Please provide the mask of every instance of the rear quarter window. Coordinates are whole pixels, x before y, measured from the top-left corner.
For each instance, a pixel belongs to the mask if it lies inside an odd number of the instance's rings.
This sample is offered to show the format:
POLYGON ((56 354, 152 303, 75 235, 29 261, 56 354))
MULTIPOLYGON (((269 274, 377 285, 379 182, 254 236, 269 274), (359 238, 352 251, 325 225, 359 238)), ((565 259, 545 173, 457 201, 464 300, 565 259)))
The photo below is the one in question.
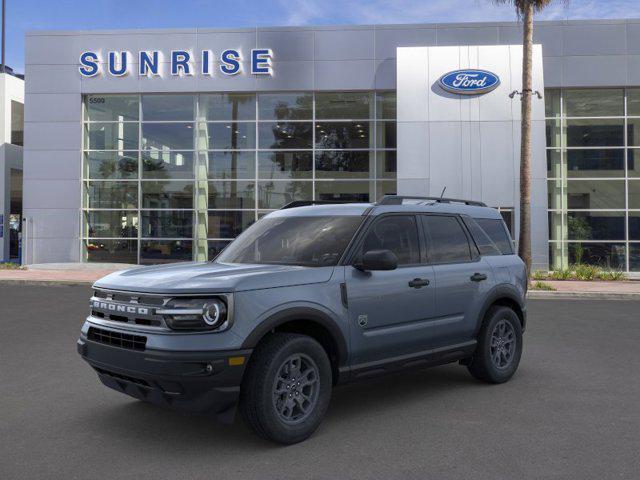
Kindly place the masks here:
POLYGON ((502 219, 473 218, 493 242, 503 255, 509 255, 514 253, 512 241, 509 235, 505 225, 502 219))

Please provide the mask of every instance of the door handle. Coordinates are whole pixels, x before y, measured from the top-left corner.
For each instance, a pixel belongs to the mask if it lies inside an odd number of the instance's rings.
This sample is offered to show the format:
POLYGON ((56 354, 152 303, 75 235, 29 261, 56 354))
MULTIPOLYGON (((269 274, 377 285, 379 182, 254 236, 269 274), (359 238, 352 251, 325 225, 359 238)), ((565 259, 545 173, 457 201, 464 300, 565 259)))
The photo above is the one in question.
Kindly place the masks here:
POLYGON ((486 280, 488 278, 486 274, 483 274, 476 272, 470 278, 471 281, 478 282, 486 280))
POLYGON ((425 286, 428 286, 430 282, 428 279, 415 278, 414 280, 408 282, 409 287, 418 289, 425 286))

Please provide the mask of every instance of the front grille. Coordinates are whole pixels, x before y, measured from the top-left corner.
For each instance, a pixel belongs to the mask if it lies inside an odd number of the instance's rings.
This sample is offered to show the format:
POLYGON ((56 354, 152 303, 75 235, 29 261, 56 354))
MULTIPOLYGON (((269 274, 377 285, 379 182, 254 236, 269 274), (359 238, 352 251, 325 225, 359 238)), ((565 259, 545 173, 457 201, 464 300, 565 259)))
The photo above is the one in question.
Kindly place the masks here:
POLYGON ((113 293, 101 290, 94 290, 94 294, 90 301, 91 307, 91 316, 120 323, 167 329, 163 316, 155 313, 156 309, 162 308, 169 299, 168 298, 153 296, 142 296, 138 294, 117 293, 113 293))
POLYGON ((133 350, 145 350, 147 338, 145 336, 135 335, 101 329, 93 327, 90 327, 88 333, 88 339, 103 344, 133 350))

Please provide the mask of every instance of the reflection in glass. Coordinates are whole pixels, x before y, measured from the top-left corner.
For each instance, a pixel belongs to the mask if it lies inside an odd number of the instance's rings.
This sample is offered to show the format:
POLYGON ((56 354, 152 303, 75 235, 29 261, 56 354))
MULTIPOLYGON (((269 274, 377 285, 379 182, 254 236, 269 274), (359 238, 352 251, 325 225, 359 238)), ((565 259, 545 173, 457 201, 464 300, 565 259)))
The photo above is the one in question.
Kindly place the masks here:
POLYGON ((85 148, 92 150, 138 150, 138 123, 91 123, 85 125, 85 148))
POLYGON ((545 124, 546 128, 546 137, 547 147, 551 147, 560 148, 562 145, 562 121, 559 117, 558 119, 546 120, 545 124))
POLYGON ((282 179, 311 178, 313 166, 312 156, 312 152, 297 152, 284 151, 280 152, 260 152, 258 157, 259 167, 259 179, 282 179))
POLYGON ((386 195, 397 195, 397 181, 384 180, 376 182, 376 200, 379 200, 386 195))
POLYGON ((628 166, 627 164, 628 174, 629 177, 640 177, 640 149, 627 149, 627 158, 628 166))
POLYGON ((393 149, 397 148, 397 133, 396 122, 377 122, 376 125, 377 130, 376 134, 376 138, 377 148, 393 148, 393 149))
POLYGON ((258 185, 258 197, 259 199, 258 208, 265 209, 278 209, 287 204, 293 201, 300 200, 312 200, 312 182, 308 181, 261 181, 258 185))
POLYGON ((567 89, 563 90, 563 103, 565 116, 570 117, 589 117, 612 116, 624 116, 624 96, 623 89, 600 89, 567 89))
POLYGON ((209 192, 208 203, 209 209, 255 209, 255 198, 254 194, 255 186, 254 182, 232 181, 209 181, 209 192))
POLYGON ((596 265, 608 270, 622 270, 626 269, 626 248, 625 244, 619 243, 568 243, 569 263, 570 265, 582 264, 596 265))
POLYGON ((251 149, 255 149, 255 123, 240 123, 231 122, 227 123, 216 123, 200 124, 199 131, 201 138, 198 144, 200 148, 205 148, 211 150, 220 150, 251 149))
POLYGON ((629 212, 629 216, 628 220, 629 224, 629 240, 636 241, 640 241, 640 212, 629 212))
POLYGON ((194 114, 195 98, 193 95, 176 94, 162 95, 154 94, 152 95, 142 95, 142 113, 143 121, 193 121, 195 116, 194 114))
POLYGON ((167 209, 189 209, 193 208, 193 190, 194 186, 193 182, 177 181, 142 181, 142 208, 167 209))
POLYGON ((142 148, 149 150, 154 149, 163 151, 168 149, 183 150, 194 150, 194 125, 191 123, 142 123, 142 148))
POLYGON ((567 236, 566 231, 566 214, 555 212, 548 212, 549 232, 549 238, 554 241, 561 240, 566 240, 567 236))
POLYGON ((137 256, 138 244, 137 240, 106 240, 93 239, 84 241, 84 246, 87 256, 87 262, 114 263, 137 264, 137 256))
POLYGON ((627 102, 627 115, 632 116, 640 116, 640 88, 630 88, 626 90, 627 102))
POLYGON ((371 92, 316 92, 316 119, 366 119, 373 118, 373 100, 371 92))
POLYGON ((275 123, 267 122, 263 122, 259 124, 259 149, 308 149, 312 148, 312 123, 292 122, 279 122, 275 123))
POLYGON ((226 211, 222 212, 218 211, 209 211, 208 216, 208 230, 207 234, 208 238, 222 238, 233 239, 243 231, 255 221, 255 215, 253 211, 226 211))
POLYGON ((86 236, 94 238, 117 238, 121 237, 136 238, 138 235, 138 216, 137 211, 90 211, 84 212, 85 220, 86 236))
POLYGON ((554 180, 548 180, 548 208, 556 210, 563 209, 564 207, 562 187, 564 182, 565 185, 567 180, 558 179, 554 180))
POLYGON ((369 122, 322 122, 316 124, 316 148, 323 149, 346 149, 373 148, 372 139, 370 142, 370 127, 369 122))
POLYGON ((194 167, 193 163, 194 153, 190 152, 170 150, 151 150, 142 152, 142 156, 143 178, 154 179, 194 179, 194 167))
POLYGON ((567 151, 567 172, 569 177, 625 177, 624 156, 624 149, 572 149, 567 151))
POLYGON ((627 146, 640 146, 640 118, 627 118, 627 146))
POLYGON ((211 261, 215 259, 225 247, 231 243, 231 241, 217 240, 208 240, 208 259, 211 261))
POLYGON ((374 186, 374 182, 364 181, 316 181, 316 199, 330 201, 353 202, 368 202, 373 198, 374 194, 373 190, 374 186))
POLYGON ((390 91, 386 92, 376 92, 377 112, 377 119, 386 119, 395 120, 397 115, 396 110, 397 96, 395 91, 390 91))
POLYGON ((632 272, 640 272, 640 243, 631 243, 629 246, 629 270, 632 272))
POLYGON ((141 242, 140 255, 140 264, 147 265, 169 263, 179 261, 192 261, 192 241, 180 240, 146 240, 141 242))
POLYGON ((101 209, 134 209, 138 208, 138 183, 135 181, 92 181, 86 182, 87 194, 87 207, 101 209))
POLYGON ((545 103, 545 117, 559 117, 561 113, 560 110, 560 89, 549 89, 545 91, 544 99, 545 103))
POLYGON ((193 235, 193 212, 187 211, 141 211, 142 225, 141 229, 142 237, 149 238, 191 238, 193 235))
POLYGON ((397 151, 376 151, 377 161, 377 173, 376 171, 377 178, 391 178, 395 179, 397 176, 397 151))
POLYGON ((126 121, 137 121, 139 118, 139 103, 137 95, 86 95, 85 100, 86 118, 90 121, 115 121, 119 122, 126 121))
POLYGON ((628 193, 629 197, 628 200, 630 209, 640 209, 640 180, 629 180, 628 185, 628 193))
POLYGON ((255 120, 256 116, 255 99, 255 94, 247 93, 216 93, 214 94, 203 94, 199 95, 199 120, 209 121, 230 120, 255 120))
POLYGON ((366 178, 373 177, 372 165, 373 163, 373 153, 366 151, 323 151, 316 153, 316 178, 366 178))
POLYGON ((568 209, 625 209, 625 184, 624 180, 569 180, 567 183, 567 197, 568 209))
POLYGON ((582 119, 580 120, 566 120, 566 145, 569 147, 574 147, 591 146, 595 147, 614 146, 624 146, 624 119, 582 119))
POLYGON ((568 240, 625 240, 626 236, 625 231, 625 216, 624 212, 568 212, 567 217, 568 240))
POLYGON ((107 152, 99 152, 93 151, 84 153, 85 177, 91 179, 133 179, 138 178, 138 156, 137 152, 119 152, 115 151, 107 152))
POLYGON ((313 116, 313 98, 311 93, 270 93, 259 95, 258 100, 259 118, 262 120, 311 120, 313 116))
POLYGON ((560 178, 562 175, 562 159, 561 150, 547 150, 547 178, 560 178))
POLYGON ((218 151, 216 152, 199 152, 202 161, 201 164, 208 164, 208 177, 214 179, 251 179, 255 177, 255 152, 249 152, 229 151, 223 152, 218 151))

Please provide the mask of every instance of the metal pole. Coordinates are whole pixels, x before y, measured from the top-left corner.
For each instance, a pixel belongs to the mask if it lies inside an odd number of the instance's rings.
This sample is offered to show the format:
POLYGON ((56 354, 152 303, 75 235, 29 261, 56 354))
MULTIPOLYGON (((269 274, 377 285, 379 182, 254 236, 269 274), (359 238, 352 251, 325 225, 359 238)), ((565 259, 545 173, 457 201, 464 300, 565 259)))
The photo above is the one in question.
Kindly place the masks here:
POLYGON ((5 73, 6 69, 5 68, 6 64, 5 63, 5 38, 6 36, 5 32, 6 28, 6 23, 5 19, 6 15, 6 0, 2 0, 2 29, 1 52, 1 58, 0 73, 5 73))

